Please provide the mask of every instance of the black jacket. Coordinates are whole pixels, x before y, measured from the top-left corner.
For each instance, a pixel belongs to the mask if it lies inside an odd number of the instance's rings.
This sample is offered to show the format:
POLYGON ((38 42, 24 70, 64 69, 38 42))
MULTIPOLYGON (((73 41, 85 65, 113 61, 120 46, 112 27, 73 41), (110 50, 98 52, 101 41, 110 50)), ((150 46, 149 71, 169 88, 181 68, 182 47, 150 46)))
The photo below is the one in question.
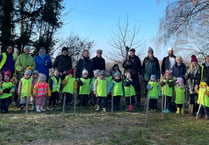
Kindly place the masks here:
POLYGON ((56 68, 61 72, 67 71, 71 69, 72 68, 72 64, 71 57, 67 55, 66 56, 64 55, 60 55, 56 57, 54 63, 53 67, 56 68))
MULTIPOLYGON (((164 75, 167 69, 168 71, 169 67, 169 56, 165 57, 164 57, 162 62, 161 69, 162 75, 164 75)), ((173 55, 172 57, 176 58, 177 57, 173 55)))
POLYGON ((185 79, 186 69, 187 71, 186 65, 183 63, 182 63, 179 65, 175 64, 173 68, 172 75, 173 73, 173 76, 177 77, 181 77, 185 79))
POLYGON ((92 58, 93 71, 94 70, 98 69, 101 70, 105 70, 106 69, 105 64, 105 59, 104 58, 100 58, 96 56, 97 57, 92 58))
POLYGON ((206 66, 204 62, 201 66, 201 67, 198 72, 197 75, 197 81, 194 83, 197 85, 199 85, 202 79, 206 78, 209 79, 209 66, 206 66))
POLYGON ((91 59, 87 58, 89 59, 85 58, 87 59, 80 59, 77 64, 76 69, 76 78, 81 78, 83 69, 86 69, 88 72, 88 76, 89 78, 93 78, 93 67, 91 59))

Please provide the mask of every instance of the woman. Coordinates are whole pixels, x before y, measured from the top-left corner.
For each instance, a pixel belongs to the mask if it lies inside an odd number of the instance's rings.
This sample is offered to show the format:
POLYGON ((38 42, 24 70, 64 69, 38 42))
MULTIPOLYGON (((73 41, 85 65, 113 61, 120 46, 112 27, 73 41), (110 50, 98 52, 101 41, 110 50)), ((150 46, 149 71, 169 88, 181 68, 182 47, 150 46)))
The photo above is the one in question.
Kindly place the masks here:
POLYGON ((179 57, 176 57, 176 63, 173 68, 172 72, 174 77, 177 77, 175 78, 180 77, 184 78, 185 81, 186 67, 186 65, 184 64, 181 56, 177 56, 179 57))
POLYGON ((12 77, 15 71, 14 65, 15 66, 16 55, 13 55, 13 47, 9 45, 9 46, 6 47, 6 52, 2 53, 0 53, 0 71, 4 73, 5 72, 9 70, 9 72, 10 70, 12 77))
POLYGON ((198 71, 200 70, 200 64, 199 66, 198 61, 195 55, 192 55, 191 58, 191 64, 188 70, 187 69, 186 78, 188 86, 189 100, 190 104, 189 105, 189 112, 193 114, 195 114, 195 113, 197 110, 197 103, 194 101, 197 100, 197 96, 198 96, 194 89, 195 85, 195 83, 197 80, 198 71))
POLYGON ((48 79, 49 75, 49 69, 52 68, 52 62, 50 57, 47 53, 46 55, 46 51, 44 47, 41 47, 39 51, 39 54, 36 56, 35 56, 34 60, 36 65, 35 70, 36 70, 40 73, 45 74, 47 77, 48 79))

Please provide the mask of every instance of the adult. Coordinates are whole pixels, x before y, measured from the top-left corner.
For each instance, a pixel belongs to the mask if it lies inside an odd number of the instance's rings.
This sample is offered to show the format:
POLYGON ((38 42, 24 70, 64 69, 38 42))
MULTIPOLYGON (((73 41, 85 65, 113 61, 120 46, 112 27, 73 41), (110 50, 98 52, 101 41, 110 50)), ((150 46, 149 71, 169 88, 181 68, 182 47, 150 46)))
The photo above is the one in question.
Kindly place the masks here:
POLYGON ((68 49, 67 47, 63 47, 62 50, 62 54, 56 57, 54 63, 53 67, 56 69, 58 69, 60 73, 62 79, 64 79, 65 75, 67 75, 67 73, 72 67, 72 63, 71 56, 68 55, 68 49))
POLYGON ((98 70, 96 69, 101 70, 105 70, 106 68, 105 64, 105 60, 102 56, 103 51, 101 50, 97 50, 97 52, 96 57, 92 58, 93 71, 94 70, 98 70))
POLYGON ((195 85, 199 85, 201 80, 203 80, 205 78, 209 79, 209 56, 208 54, 205 58, 205 62, 203 64, 202 62, 201 69, 199 69, 197 76, 197 82, 196 80, 195 85))
POLYGON ((76 70, 76 78, 81 78, 82 74, 82 72, 85 68, 88 72, 88 76, 89 78, 93 78, 93 66, 92 61, 89 57, 89 51, 87 50, 83 50, 82 54, 82 58, 80 59, 79 60, 76 67, 77 67, 76 70))
POLYGON ((44 74, 47 76, 48 79, 49 75, 49 69, 52 68, 52 62, 50 57, 47 53, 46 55, 46 49, 43 47, 42 46, 39 50, 39 54, 35 56, 34 60, 36 65, 35 70, 37 70, 39 73, 44 74))
MULTIPOLYGON (((151 76, 151 75, 155 75, 156 76, 156 80, 159 80, 160 78, 160 67, 158 59, 155 57, 154 56, 154 52, 152 48, 150 46, 148 49, 148 56, 144 58, 143 63, 142 69, 143 73, 142 72, 144 81, 145 89, 146 87, 148 82, 151 76)), ((145 90, 145 97, 147 94, 147 90, 145 90)))
POLYGON ((130 49, 129 55, 127 59, 123 62, 123 66, 125 70, 125 72, 130 72, 131 74, 132 79, 135 80, 135 85, 134 85, 137 95, 137 103, 140 104, 140 90, 139 75, 141 76, 142 69, 141 62, 140 58, 139 57, 135 55, 135 49, 130 49))
POLYGON ((185 81, 185 75, 187 70, 185 69, 187 69, 185 63, 184 65, 183 60, 181 56, 177 56, 176 58, 176 62, 172 69, 172 75, 177 78, 178 77, 182 77, 185 81))
POLYGON ((34 70, 35 66, 35 62, 33 58, 30 53, 30 51, 31 47, 27 45, 25 47, 24 45, 23 52, 23 53, 18 56, 17 59, 16 63, 15 64, 15 68, 18 76, 18 80, 19 79, 23 76, 24 72, 26 69, 30 69, 34 70))
POLYGON ((6 47, 6 52, 1 53, 0 51, 0 71, 4 73, 5 72, 9 70, 11 74, 12 75, 13 75, 15 71, 15 63, 17 56, 13 54, 13 47, 10 45, 6 47))
POLYGON ((197 79, 198 72, 200 69, 200 65, 198 64, 198 60, 195 55, 192 55, 191 58, 191 64, 189 68, 186 73, 186 78, 188 86, 189 100, 189 112, 194 115, 197 110, 197 104, 195 100, 197 100, 198 95, 197 94, 194 89, 195 85, 195 81, 196 82, 198 78, 197 79))
POLYGON ((176 57, 173 53, 173 48, 171 47, 170 46, 167 50, 168 56, 164 57, 162 63, 161 67, 162 75, 164 75, 166 71, 168 71, 172 73, 173 66, 175 65, 176 61, 176 57))

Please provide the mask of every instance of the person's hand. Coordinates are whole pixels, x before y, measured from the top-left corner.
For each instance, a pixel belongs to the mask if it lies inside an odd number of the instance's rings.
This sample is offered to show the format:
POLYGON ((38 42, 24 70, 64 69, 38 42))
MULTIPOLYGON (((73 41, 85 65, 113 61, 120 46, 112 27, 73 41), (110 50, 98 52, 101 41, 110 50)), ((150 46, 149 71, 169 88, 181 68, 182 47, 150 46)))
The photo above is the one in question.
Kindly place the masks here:
POLYGON ((195 90, 199 89, 198 88, 198 85, 195 85, 195 90))

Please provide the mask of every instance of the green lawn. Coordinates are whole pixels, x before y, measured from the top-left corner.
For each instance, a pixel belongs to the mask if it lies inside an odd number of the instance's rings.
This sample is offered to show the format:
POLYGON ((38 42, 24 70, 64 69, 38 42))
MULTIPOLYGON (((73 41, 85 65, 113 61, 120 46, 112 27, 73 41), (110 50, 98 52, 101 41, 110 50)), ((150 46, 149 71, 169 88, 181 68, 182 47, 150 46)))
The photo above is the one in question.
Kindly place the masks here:
POLYGON ((83 111, 76 113, 69 112, 64 114, 58 111, 48 112, 39 114, 31 112, 27 116, 23 113, 17 113, 11 112, 7 114, 0 114, 0 144, 5 145, 13 144, 17 145, 22 144, 54 144, 58 145, 62 144, 66 145, 73 144, 79 145, 92 144, 99 144, 128 145, 126 144, 135 145, 150 145, 148 144, 161 145, 209 145, 209 120, 202 119, 198 120, 188 114, 183 116, 182 115, 172 114, 164 115, 163 120, 159 112, 149 114, 147 127, 144 124, 144 114, 140 112, 138 113, 121 112, 113 113, 95 113, 92 111, 83 111))

